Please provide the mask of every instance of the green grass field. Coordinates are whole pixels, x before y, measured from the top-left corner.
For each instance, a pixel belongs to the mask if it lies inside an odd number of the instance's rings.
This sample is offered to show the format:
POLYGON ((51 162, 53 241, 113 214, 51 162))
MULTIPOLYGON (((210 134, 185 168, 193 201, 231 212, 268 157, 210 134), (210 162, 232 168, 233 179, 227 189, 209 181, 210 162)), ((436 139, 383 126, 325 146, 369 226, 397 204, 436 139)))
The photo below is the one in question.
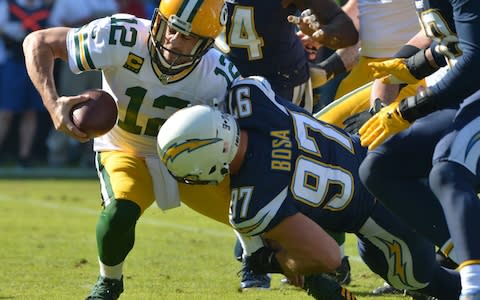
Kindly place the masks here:
MULTIPOLYGON (((100 205, 98 184, 96 180, 0 180, 0 299, 83 299, 89 292, 96 279, 98 272, 95 236, 95 227, 100 205)), ((237 273, 241 265, 233 259, 234 234, 229 228, 206 218, 185 207, 163 212, 154 205, 144 214, 137 226, 136 245, 124 265, 124 277, 125 291, 120 299, 276 299, 310 299, 304 292, 280 283, 281 276, 275 275, 272 280, 272 289, 268 291, 250 291, 246 293, 238 293, 239 278, 237 273)), ((403 296, 375 297, 369 295, 372 289, 382 284, 383 280, 368 270, 358 257, 354 237, 349 235, 346 252, 351 258, 353 280, 349 287, 359 299, 411 299, 403 296)))

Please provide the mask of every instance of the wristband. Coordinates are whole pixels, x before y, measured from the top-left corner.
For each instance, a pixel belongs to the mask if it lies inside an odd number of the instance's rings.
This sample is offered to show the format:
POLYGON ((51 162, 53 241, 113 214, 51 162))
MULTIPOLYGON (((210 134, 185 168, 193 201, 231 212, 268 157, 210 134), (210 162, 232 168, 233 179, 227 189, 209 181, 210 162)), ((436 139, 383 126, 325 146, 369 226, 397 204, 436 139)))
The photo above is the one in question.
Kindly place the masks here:
POLYGON ((276 258, 274 250, 270 248, 266 247, 262 247, 249 256, 245 258, 252 271, 256 274, 279 273, 283 273, 283 270, 280 265, 276 258))
POLYGON ((347 71, 343 62, 340 56, 335 52, 326 59, 319 63, 318 66, 319 67, 325 70, 327 74, 327 78, 330 78, 331 76, 335 76, 339 74, 343 73, 347 71))
POLYGON ((408 69, 414 78, 419 79, 419 80, 424 78, 432 74, 439 69, 437 66, 432 66, 428 60, 425 55, 426 50, 422 49, 412 56, 406 59, 406 64, 408 69))
POLYGON ((441 67, 446 66, 447 62, 445 56, 441 53, 440 53, 435 50, 438 44, 437 42, 432 42, 430 48, 432 55, 433 58, 437 66, 441 67))
POLYGON ((410 57, 414 55, 420 51, 420 48, 416 47, 417 46, 409 45, 408 44, 403 46, 402 47, 394 56, 394 58, 406 58, 410 57))
POLYGON ((431 96, 431 91, 427 89, 420 92, 417 95, 405 98, 399 104, 399 111, 403 119, 411 123, 418 119, 423 117, 438 109, 437 108, 431 96))

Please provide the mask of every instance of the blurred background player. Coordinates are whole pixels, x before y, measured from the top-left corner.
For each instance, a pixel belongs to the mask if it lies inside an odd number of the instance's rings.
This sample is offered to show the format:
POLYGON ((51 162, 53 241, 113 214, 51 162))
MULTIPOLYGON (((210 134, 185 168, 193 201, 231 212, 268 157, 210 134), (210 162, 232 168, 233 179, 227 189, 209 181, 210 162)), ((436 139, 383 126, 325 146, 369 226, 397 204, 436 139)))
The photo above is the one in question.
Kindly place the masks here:
MULTIPOLYGON (((228 18, 225 35, 223 37, 229 49, 226 55, 236 65, 242 76, 260 75, 268 79, 273 89, 276 93, 311 112, 313 108, 312 90, 310 81, 308 60, 303 46, 296 34, 297 28, 294 23, 288 21, 289 16, 297 15, 306 8, 310 8, 311 14, 308 18, 315 22, 318 30, 318 23, 325 24, 322 28, 324 34, 316 39, 335 49, 356 43, 357 39, 357 33, 350 19, 339 8, 333 1, 289 1, 227 0, 228 18)), ((252 288, 268 288, 270 284, 270 278, 267 274, 259 275, 253 274, 247 264, 243 262, 242 276, 240 290, 252 288)), ((242 258, 242 251, 239 241, 235 247, 235 255, 240 261, 242 258)), ((347 267, 348 261, 345 261, 345 273, 348 273, 347 267)), ((344 273, 343 277, 350 276, 344 273)), ((304 36, 311 38, 308 34, 304 36)))
POLYGON ((4 147, 6 138, 15 116, 19 114, 18 143, 17 165, 21 167, 30 167, 32 163, 32 149, 37 135, 38 121, 41 113, 45 111, 40 96, 30 80, 26 71, 24 56, 22 49, 22 42, 27 34, 47 27, 52 6, 51 1, 37 0, 18 0, 14 1, 0 0, 0 35, 6 47, 7 52, 3 70, 0 74, 1 85, 0 96, 0 119, 2 123, 0 127, 0 147, 4 147))
POLYGON ((162 0, 151 21, 124 14, 119 14, 95 20, 80 28, 59 27, 38 31, 28 36, 24 42, 28 73, 42 97, 56 129, 82 142, 88 141, 88 137, 74 126, 70 118, 70 112, 73 106, 87 99, 82 96, 59 96, 55 86, 53 68, 55 57, 67 61, 72 71, 76 73, 93 70, 103 70, 103 89, 113 95, 119 107, 118 122, 110 132, 94 140, 94 150, 96 154, 96 165, 101 186, 103 205, 96 231, 100 276, 87 299, 117 299, 123 291, 123 262, 134 245, 136 221, 155 200, 160 208, 169 209, 180 205, 177 184, 160 161, 156 153, 156 137, 159 128, 174 111, 193 103, 222 104, 214 102, 213 98, 222 100, 233 79, 240 75, 232 63, 212 47, 214 40, 225 27, 227 12, 223 0, 162 0))

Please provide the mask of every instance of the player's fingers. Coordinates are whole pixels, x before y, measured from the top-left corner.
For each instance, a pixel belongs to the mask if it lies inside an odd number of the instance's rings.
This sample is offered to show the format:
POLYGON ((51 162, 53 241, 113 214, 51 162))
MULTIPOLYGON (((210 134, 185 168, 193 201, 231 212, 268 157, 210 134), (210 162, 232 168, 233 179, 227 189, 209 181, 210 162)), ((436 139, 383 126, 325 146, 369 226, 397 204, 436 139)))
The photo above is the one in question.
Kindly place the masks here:
POLYGON ((312 37, 316 39, 317 41, 317 42, 321 43, 323 42, 325 33, 324 32, 322 29, 319 29, 315 31, 312 35, 312 37))
POLYGON ((365 147, 365 146, 369 146, 373 139, 372 131, 368 130, 366 131, 364 131, 364 133, 360 135, 360 139, 361 145, 365 147))
POLYGON ((378 115, 374 115, 374 116, 365 122, 365 124, 360 128, 359 133, 361 135, 367 134, 367 133, 375 122, 376 122, 377 116, 378 115))
POLYGON ((370 147, 375 148, 381 141, 379 142, 380 137, 384 134, 383 128, 379 127, 378 127, 374 129, 368 138, 368 145, 370 150, 370 147), (371 145, 373 144, 374 146, 371 145))
POLYGON ((300 15, 302 16, 300 17, 307 17, 312 15, 313 13, 311 9, 306 9, 302 11, 300 15))
POLYGON ((372 74, 375 79, 379 79, 388 75, 389 75, 388 73, 381 70, 372 68, 371 70, 373 71, 372 74))
POLYGON ((87 142, 89 139, 87 134, 83 132, 74 125, 72 121, 67 121, 64 127, 65 129, 66 130, 61 130, 65 133, 75 139, 83 143, 83 142, 87 142))
POLYGON ((87 95, 76 95, 78 96, 73 96, 69 97, 69 100, 70 104, 75 105, 79 103, 84 102, 90 99, 89 98, 87 95))
POLYGON ((287 18, 288 23, 289 22, 297 25, 300 24, 301 20, 301 18, 297 16, 291 15, 290 14, 287 18))
POLYGON ((370 150, 374 150, 376 148, 385 141, 385 139, 390 135, 386 132, 383 132, 370 144, 368 149, 370 150))
POLYGON ((393 75, 388 75, 383 78, 382 82, 386 84, 402 84, 406 83, 405 81, 400 79, 393 75))
MULTIPOLYGON (((316 31, 319 30, 320 26, 320 23, 315 21, 313 22, 309 22, 308 25, 309 23, 309 28, 316 31)), ((322 29, 322 33, 323 35, 323 31, 322 29)), ((314 33, 313 33, 314 35, 316 34, 314 33)))
POLYGON ((302 21, 308 24, 311 24, 317 22, 318 24, 317 19, 315 14, 312 14, 307 16, 302 16, 302 21))
POLYGON ((361 134, 361 145, 365 147, 365 146, 369 146, 377 137, 381 132, 382 129, 374 126, 370 126, 369 130, 364 132, 362 136, 361 134))

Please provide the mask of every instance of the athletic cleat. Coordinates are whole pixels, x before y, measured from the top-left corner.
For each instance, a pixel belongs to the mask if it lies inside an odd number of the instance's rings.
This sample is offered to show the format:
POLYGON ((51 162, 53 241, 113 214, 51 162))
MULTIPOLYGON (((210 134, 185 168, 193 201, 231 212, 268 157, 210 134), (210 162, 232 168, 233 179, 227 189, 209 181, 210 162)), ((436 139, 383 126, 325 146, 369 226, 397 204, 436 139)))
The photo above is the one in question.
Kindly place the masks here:
POLYGON ((348 256, 344 256, 342 259, 341 265, 336 271, 336 278, 337 282, 341 285, 346 285, 350 284, 351 280, 351 269, 350 264, 348 258, 348 256))
POLYGON ((412 298, 412 300, 438 300, 438 299, 432 296, 429 296, 418 292, 412 291, 406 291, 406 293, 404 294, 411 296, 412 298))
POLYGON ((341 286, 333 277, 323 273, 318 274, 310 275, 305 276, 305 280, 303 288, 311 296, 315 299, 320 300, 356 300, 356 297, 346 288, 341 286))
POLYGON ((97 282, 93 288, 91 294, 84 300, 115 300, 119 298, 120 294, 124 291, 123 284, 123 277, 119 280, 115 279, 111 279, 99 276, 97 282))
POLYGON ((351 281, 351 268, 349 263, 348 256, 344 256, 342 259, 341 264, 336 270, 334 273, 330 273, 327 275, 329 275, 341 285, 348 285, 351 281))
POLYGON ((372 291, 372 294, 375 295, 398 294, 404 294, 404 291, 402 290, 396 289, 386 282, 384 282, 383 286, 376 288, 372 291))
POLYGON ((407 290, 403 290, 397 289, 393 287, 386 282, 384 282, 384 285, 380 287, 373 290, 372 294, 379 296, 379 295, 396 294, 401 294, 404 296, 411 296, 413 300, 437 300, 437 298, 423 294, 419 292, 407 290))
POLYGON ((244 259, 242 271, 238 272, 242 274, 242 278, 240 284, 239 291, 246 291, 250 289, 270 289, 271 277, 269 274, 257 274, 253 272, 244 259))
POLYGON ((250 289, 269 289, 270 287, 271 278, 269 274, 255 274, 251 271, 246 271, 248 272, 243 272, 242 279, 241 281, 239 290, 242 291, 246 291, 250 289))

